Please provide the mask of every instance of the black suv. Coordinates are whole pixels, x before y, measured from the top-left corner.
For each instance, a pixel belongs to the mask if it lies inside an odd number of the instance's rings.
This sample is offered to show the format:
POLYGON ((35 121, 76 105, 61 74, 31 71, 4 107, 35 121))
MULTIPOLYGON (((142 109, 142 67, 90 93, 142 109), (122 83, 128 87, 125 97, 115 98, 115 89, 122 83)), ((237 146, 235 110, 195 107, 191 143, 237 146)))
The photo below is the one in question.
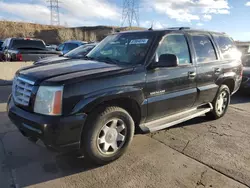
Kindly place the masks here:
POLYGON ((116 33, 107 37, 94 49, 87 55, 86 59, 70 60, 54 64, 33 66, 22 69, 17 72, 13 84, 13 90, 8 102, 8 115, 24 136, 28 137, 34 141, 40 140, 48 147, 63 152, 78 150, 87 158, 96 163, 103 164, 116 159, 123 154, 131 142, 135 131, 151 132, 161 130, 204 114, 213 119, 218 119, 226 113, 230 100, 230 96, 238 90, 242 79, 242 67, 240 54, 236 48, 234 43, 228 36, 223 33, 201 31, 184 28, 174 28, 165 30, 153 30, 116 33))

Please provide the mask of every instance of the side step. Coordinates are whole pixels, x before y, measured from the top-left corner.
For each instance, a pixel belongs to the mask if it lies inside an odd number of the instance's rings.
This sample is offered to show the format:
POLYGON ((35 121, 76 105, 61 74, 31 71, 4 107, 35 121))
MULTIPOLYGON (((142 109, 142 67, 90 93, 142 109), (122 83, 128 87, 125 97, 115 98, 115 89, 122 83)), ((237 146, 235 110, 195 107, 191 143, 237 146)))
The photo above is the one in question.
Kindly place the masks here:
POLYGON ((166 117, 146 123, 143 126, 142 124, 143 129, 145 129, 149 131, 149 132, 153 132, 167 128, 181 123, 199 116, 204 115, 204 114, 209 112, 212 111, 213 108, 211 103, 207 104, 207 105, 191 109, 183 112, 166 117))

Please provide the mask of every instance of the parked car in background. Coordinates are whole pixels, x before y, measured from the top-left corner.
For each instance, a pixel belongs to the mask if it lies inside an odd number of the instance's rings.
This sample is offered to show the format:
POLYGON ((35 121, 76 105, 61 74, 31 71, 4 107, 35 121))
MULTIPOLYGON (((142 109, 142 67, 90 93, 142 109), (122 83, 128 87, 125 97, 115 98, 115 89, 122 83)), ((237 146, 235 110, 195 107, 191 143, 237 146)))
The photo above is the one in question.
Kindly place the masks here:
POLYGON ((5 40, 1 40, 0 38, 0 49, 1 51, 1 47, 4 41, 5 40))
POLYGON ((4 41, 4 42, 2 46, 2 50, 3 56, 4 61, 37 61, 37 60, 42 58, 62 54, 59 52, 55 51, 51 51, 47 49, 46 48, 44 41, 40 40, 41 39, 23 38, 9 38, 4 41))
POLYGON ((68 41, 61 44, 56 48, 57 51, 61 51, 63 55, 76 48, 83 45, 87 44, 87 42, 75 40, 70 40, 72 41, 68 41))
POLYGON ((5 41, 0 39, 0 62, 3 61, 3 57, 4 59, 2 49, 2 45, 4 42, 5 41))
POLYGON ((33 65, 48 64, 62 62, 65 60, 70 59, 77 59, 85 57, 98 43, 90 43, 92 44, 88 44, 81 46, 77 47, 79 48, 73 49, 73 50, 69 52, 64 55, 55 56, 41 59, 33 63, 35 64, 33 65))
POLYGON ((241 86, 241 90, 243 90, 249 93, 250 93, 250 43, 248 42, 241 42, 237 43, 237 48, 241 51, 242 55, 242 63, 244 67, 243 70, 243 76, 241 86))
POLYGON ((133 139, 135 130, 140 130, 144 132, 152 132, 164 129, 181 123, 204 114, 211 119, 219 119, 226 114, 230 101, 231 96, 239 89, 242 78, 242 65, 239 52, 230 37, 223 33, 177 28, 176 29, 124 32, 116 33, 107 37, 83 59, 66 60, 60 63, 43 66, 33 66, 17 71, 13 83, 12 94, 9 98, 7 108, 8 116, 24 136, 29 137, 33 142, 42 141, 48 147, 63 152, 80 151, 86 159, 99 164, 109 163, 123 155, 133 139))
POLYGON ((46 45, 46 47, 47 49, 52 51, 56 51, 57 45, 46 45))

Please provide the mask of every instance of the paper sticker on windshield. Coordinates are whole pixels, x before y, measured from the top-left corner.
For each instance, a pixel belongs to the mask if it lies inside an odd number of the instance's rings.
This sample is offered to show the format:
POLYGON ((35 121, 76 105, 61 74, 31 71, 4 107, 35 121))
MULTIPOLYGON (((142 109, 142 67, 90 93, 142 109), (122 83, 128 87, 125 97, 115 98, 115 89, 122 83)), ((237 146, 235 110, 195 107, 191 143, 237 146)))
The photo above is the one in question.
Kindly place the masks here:
POLYGON ((129 44, 147 44, 148 40, 149 39, 134 39, 136 40, 131 40, 129 44))

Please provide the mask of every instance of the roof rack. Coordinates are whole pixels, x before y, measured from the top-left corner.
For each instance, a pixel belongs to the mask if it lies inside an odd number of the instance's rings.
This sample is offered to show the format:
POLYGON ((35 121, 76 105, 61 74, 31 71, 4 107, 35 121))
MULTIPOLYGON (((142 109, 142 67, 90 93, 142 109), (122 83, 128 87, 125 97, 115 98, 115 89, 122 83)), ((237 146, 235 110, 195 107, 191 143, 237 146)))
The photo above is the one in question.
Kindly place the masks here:
POLYGON ((189 27, 172 27, 168 29, 179 30, 188 30, 192 28, 189 27))

